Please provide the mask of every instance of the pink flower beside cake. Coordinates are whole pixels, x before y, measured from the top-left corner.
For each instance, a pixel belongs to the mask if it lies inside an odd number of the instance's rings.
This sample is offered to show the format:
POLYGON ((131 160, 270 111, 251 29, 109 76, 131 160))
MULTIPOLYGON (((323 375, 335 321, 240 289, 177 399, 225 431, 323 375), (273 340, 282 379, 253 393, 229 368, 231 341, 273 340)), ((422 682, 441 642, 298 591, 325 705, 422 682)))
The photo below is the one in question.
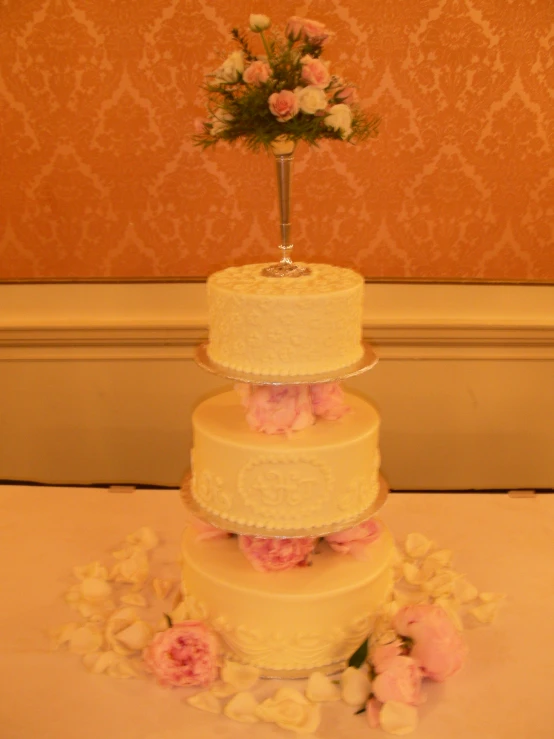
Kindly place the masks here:
POLYGON ((201 621, 183 621, 157 634, 144 651, 144 660, 147 667, 156 677, 159 683, 164 686, 210 686, 218 676, 218 661, 220 648, 217 636, 201 621))

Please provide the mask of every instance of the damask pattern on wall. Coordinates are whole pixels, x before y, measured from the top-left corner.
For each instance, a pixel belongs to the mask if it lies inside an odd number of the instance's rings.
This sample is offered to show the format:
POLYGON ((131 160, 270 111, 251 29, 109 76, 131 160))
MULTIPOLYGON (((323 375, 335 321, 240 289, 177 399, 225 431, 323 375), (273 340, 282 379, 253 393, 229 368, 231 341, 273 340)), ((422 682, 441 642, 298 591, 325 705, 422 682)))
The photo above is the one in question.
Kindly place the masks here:
POLYGON ((192 144, 193 119, 204 114, 201 81, 234 48, 228 32, 234 25, 246 28, 250 12, 265 13, 280 27, 294 14, 323 21, 336 35, 324 52, 333 70, 358 83, 361 104, 383 116, 380 138, 356 147, 333 141, 312 150, 301 144, 294 159, 292 219, 296 258, 354 267, 369 278, 554 281, 554 3, 550 0, 380 0, 315 0, 302 3, 234 0, 6 0, 0 6, 0 279, 153 278, 204 276, 227 265, 276 259, 279 236, 274 164, 269 156, 223 146, 203 152, 192 144))

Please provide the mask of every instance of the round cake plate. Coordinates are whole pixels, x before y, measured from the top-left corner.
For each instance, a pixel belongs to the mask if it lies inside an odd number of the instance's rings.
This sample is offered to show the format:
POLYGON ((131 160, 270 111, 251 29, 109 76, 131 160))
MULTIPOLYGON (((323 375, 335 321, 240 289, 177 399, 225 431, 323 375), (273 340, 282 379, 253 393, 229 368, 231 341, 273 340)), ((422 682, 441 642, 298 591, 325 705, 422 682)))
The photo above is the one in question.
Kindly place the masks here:
POLYGON ((208 354, 208 344, 204 343, 198 346, 195 351, 195 361, 202 368, 212 373, 232 381, 261 385, 271 385, 320 384, 349 378, 363 373, 373 368, 378 363, 378 358, 369 344, 363 343, 363 354, 360 360, 353 364, 340 368, 333 372, 289 376, 265 375, 244 372, 225 367, 212 361, 208 354))
POLYGON ((338 530, 346 530, 362 523, 376 514, 385 504, 389 491, 389 486, 381 474, 379 480, 379 492, 372 504, 355 517, 339 522, 341 528, 331 527, 327 525, 293 529, 283 528, 266 528, 230 521, 203 509, 192 496, 190 472, 185 478, 181 486, 181 497, 182 501, 191 514, 197 518, 217 528, 227 532, 238 534, 268 538, 284 538, 317 537, 328 535, 334 533, 338 530))

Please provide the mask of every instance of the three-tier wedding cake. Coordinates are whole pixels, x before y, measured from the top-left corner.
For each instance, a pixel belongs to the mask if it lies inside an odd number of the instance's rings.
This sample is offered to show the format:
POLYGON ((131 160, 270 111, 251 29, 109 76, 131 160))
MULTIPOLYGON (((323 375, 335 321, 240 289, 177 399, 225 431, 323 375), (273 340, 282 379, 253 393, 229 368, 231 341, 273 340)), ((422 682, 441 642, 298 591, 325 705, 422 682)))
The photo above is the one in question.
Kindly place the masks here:
POLYGON ((182 541, 183 591, 188 611, 207 623, 220 637, 227 657, 260 667, 266 674, 338 669, 368 636, 376 612, 389 595, 392 585, 393 536, 373 515, 384 498, 379 475, 379 415, 372 405, 357 394, 343 391, 337 380, 366 368, 361 332, 363 278, 352 270, 320 264, 309 265, 309 275, 280 278, 263 276, 264 264, 228 268, 214 274, 208 279, 209 344, 201 350, 202 364, 222 376, 241 381, 241 385, 201 401, 193 413, 192 473, 186 496, 196 519, 186 530, 182 541))

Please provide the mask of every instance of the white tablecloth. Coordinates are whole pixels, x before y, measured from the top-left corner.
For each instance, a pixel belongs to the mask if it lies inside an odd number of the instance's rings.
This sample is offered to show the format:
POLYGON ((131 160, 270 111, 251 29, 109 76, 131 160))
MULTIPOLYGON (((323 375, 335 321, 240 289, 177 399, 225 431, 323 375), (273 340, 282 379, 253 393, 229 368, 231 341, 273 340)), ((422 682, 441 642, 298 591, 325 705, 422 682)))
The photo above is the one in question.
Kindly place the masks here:
MULTIPOLYGON (((0 739, 206 739, 211 736, 226 739, 285 737, 291 734, 273 725, 244 726, 222 716, 206 714, 183 703, 188 691, 161 688, 151 681, 116 679, 88 674, 75 654, 49 651, 47 631, 75 618, 62 597, 72 581, 71 567, 107 557, 129 532, 148 524, 162 536, 163 544, 156 553, 158 569, 177 578, 179 540, 183 525, 183 509, 177 491, 152 490, 118 493, 97 489, 0 486, 0 579, 2 602, 0 620, 0 739)), ((443 684, 426 684, 427 703, 419 709, 420 723, 413 739, 552 739, 554 732, 554 495, 542 494, 533 499, 513 499, 504 494, 403 494, 391 494, 381 516, 401 541, 411 531, 420 531, 455 553, 455 568, 467 574, 480 590, 506 592, 508 597, 494 625, 466 631, 470 655, 463 670, 443 684)), ((323 705, 323 720, 316 737, 330 739, 386 736, 383 732, 369 729, 363 716, 353 716, 353 710, 343 704, 323 705)), ((265 680, 263 688, 272 692, 276 684, 265 680)))

